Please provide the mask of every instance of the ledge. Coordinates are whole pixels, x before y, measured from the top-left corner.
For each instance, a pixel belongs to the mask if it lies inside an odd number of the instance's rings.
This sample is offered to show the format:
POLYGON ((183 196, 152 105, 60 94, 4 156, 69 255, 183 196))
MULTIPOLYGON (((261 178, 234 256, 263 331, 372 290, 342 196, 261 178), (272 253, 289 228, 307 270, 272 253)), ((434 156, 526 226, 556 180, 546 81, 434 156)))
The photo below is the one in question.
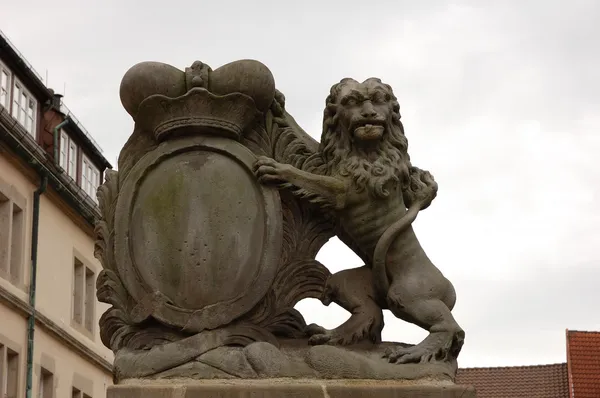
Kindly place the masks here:
POLYGON ((199 398, 203 397, 226 398, 242 398, 250 397, 273 398, 364 398, 368 397, 383 398, 477 398, 473 387, 453 385, 417 384, 411 383, 374 380, 321 380, 317 381, 278 379, 266 379, 261 381, 245 380, 234 382, 227 380, 209 380, 194 383, 174 380, 160 382, 144 381, 138 384, 130 384, 110 386, 107 391, 107 398, 199 398))
MULTIPOLYGON (((46 331, 65 345, 71 348, 85 359, 112 375, 113 369, 112 364, 100 355, 89 348, 83 343, 71 335, 56 323, 46 316, 37 311, 35 311, 35 321, 46 331)), ((2 286, 0 286, 0 301, 20 313, 25 316, 29 316, 33 313, 33 308, 2 286)))

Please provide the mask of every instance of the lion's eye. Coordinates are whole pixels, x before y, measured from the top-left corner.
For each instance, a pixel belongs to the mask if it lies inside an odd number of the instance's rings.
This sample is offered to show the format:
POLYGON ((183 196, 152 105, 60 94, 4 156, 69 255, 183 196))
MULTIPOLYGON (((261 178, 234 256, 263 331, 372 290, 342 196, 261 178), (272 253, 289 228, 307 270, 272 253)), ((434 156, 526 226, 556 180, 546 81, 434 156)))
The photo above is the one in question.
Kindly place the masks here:
POLYGON ((356 106, 357 104, 357 103, 356 99, 352 98, 348 98, 346 101, 346 105, 351 106, 356 106))
POLYGON ((377 93, 373 96, 372 101, 373 102, 379 104, 383 103, 387 100, 384 95, 380 93, 377 93))

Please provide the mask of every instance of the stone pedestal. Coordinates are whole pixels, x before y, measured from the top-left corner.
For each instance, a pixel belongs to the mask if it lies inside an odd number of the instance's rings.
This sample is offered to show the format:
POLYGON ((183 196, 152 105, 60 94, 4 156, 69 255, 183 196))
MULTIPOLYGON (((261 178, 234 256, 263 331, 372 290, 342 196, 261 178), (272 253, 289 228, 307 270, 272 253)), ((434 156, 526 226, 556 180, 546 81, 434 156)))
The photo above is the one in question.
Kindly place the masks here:
POLYGON ((474 387, 460 386, 449 384, 429 384, 410 382, 393 382, 369 380, 342 380, 328 381, 276 379, 258 381, 247 380, 243 381, 215 380, 198 382, 184 381, 165 381, 155 382, 148 380, 109 387, 107 398, 262 398, 417 398, 476 398, 474 387))

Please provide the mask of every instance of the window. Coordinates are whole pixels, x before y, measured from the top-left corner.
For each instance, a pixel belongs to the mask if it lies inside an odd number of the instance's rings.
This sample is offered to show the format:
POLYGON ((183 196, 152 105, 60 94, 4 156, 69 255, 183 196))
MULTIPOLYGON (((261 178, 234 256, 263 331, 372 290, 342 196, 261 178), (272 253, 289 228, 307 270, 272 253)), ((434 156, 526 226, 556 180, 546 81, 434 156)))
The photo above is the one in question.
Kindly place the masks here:
POLYGON ((90 396, 84 393, 80 390, 74 387, 72 389, 72 398, 91 398, 90 396))
POLYGON ((93 332, 95 300, 95 275, 93 271, 82 263, 79 259, 74 258, 74 277, 73 300, 73 319, 75 323, 83 327, 90 332, 93 332))
POLYGON ((24 210, 20 207, 1 192, 0 193, 0 269, 5 277, 15 283, 20 281, 23 261, 23 252, 24 244, 23 240, 24 234, 24 210))
POLYGON ((73 297, 73 319, 76 323, 81 325, 83 322, 83 312, 84 292, 85 286, 83 281, 84 279, 83 274, 84 276, 85 266, 75 257, 74 264, 74 282, 73 297))
POLYGON ((90 269, 86 267, 85 269, 86 273, 85 278, 85 301, 84 305, 85 319, 85 326, 88 331, 93 331, 94 317, 95 293, 95 277, 94 273, 90 269))
POLYGON ((36 127, 35 121, 36 123, 37 102, 33 97, 22 85, 16 78, 13 89, 13 94, 12 115, 31 135, 35 137, 36 127))
POLYGON ((24 218, 24 211, 13 202, 12 215, 12 223, 10 269, 10 275, 17 280, 20 278, 20 273, 22 264, 23 244, 24 218))
POLYGON ((18 353, 5 346, 0 343, 0 397, 13 398, 17 398, 19 369, 19 357, 18 353))
POLYGON ((61 130, 60 143, 60 157, 59 161, 60 165, 67 173, 70 177, 74 179, 76 178, 77 164, 77 146, 65 132, 61 130))
POLYGON ((38 392, 38 398, 54 398, 54 375, 49 371, 41 367, 41 371, 38 392))
POLYGON ((90 161, 87 157, 83 156, 82 168, 81 177, 81 184, 84 191, 95 201, 97 201, 96 193, 99 185, 99 171, 90 161))
POLYGON ((77 163, 77 148, 76 144, 72 141, 70 141, 69 144, 69 157, 68 170, 68 174, 72 179, 76 179, 77 163))
POLYGON ((68 153, 69 139, 65 132, 61 130, 60 143, 60 156, 59 163, 62 168, 66 171, 68 166, 68 153))
POLYGON ((0 63, 0 105, 8 110, 10 103, 10 86, 11 73, 4 65, 0 63))

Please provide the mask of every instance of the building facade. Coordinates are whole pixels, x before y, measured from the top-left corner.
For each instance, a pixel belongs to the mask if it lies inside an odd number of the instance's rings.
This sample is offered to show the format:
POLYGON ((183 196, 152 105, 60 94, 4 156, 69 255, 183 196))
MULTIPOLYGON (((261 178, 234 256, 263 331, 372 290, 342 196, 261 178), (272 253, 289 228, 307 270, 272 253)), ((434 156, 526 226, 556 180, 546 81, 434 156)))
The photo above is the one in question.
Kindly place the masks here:
POLYGON ((62 98, 47 87, 42 80, 4 34, 0 31, 0 397, 31 397, 50 398, 59 397, 88 398, 105 397, 107 387, 112 384, 112 352, 103 346, 99 335, 98 320, 107 307, 97 301, 95 295, 95 280, 102 267, 94 257, 94 224, 99 217, 96 190, 103 180, 103 170, 111 167, 90 135, 63 103, 62 98))

